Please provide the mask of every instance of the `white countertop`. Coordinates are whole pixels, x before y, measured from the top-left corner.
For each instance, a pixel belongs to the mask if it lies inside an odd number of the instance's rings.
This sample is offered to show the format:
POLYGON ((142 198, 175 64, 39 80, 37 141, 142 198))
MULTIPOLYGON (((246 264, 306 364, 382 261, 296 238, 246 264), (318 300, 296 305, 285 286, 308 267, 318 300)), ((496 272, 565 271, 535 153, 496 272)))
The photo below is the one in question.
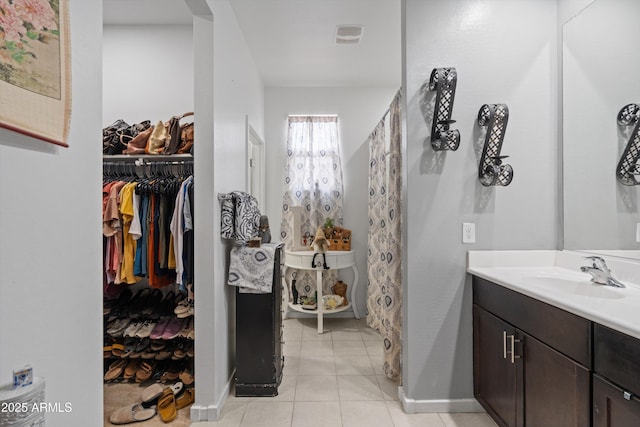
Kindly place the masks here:
POLYGON ((523 294, 529 296, 634 337, 640 340, 640 262, 604 257, 614 277, 624 283, 627 287, 621 289, 591 283, 591 275, 580 271, 580 266, 589 264, 583 257, 589 254, 570 251, 468 251, 467 272, 523 294))

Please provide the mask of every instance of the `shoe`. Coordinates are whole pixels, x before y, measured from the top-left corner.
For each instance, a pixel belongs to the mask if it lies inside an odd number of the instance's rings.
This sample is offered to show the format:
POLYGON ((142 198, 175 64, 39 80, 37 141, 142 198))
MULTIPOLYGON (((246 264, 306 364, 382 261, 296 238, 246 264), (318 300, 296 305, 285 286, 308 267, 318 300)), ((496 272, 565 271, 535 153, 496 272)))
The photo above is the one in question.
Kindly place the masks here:
POLYGON ((168 340, 176 338, 179 333, 183 328, 184 323, 184 319, 177 318, 173 318, 166 327, 162 335, 162 339, 168 340))
POLYGON ((114 337, 118 337, 122 336, 123 331, 128 327, 131 322, 129 318, 123 318, 121 319, 117 319, 113 321, 107 326, 106 333, 114 337))
POLYGON ((141 328, 144 322, 142 322, 132 321, 126 328, 121 336, 126 337, 135 337, 136 332, 141 328))
POLYGON ((118 357, 121 358, 125 350, 125 346, 123 345, 122 341, 117 341, 113 343, 111 347, 112 347, 111 353, 114 357, 118 357))
POLYGON ((121 355, 120 358, 125 358, 130 357, 130 356, 134 351, 138 341, 137 339, 131 337, 127 337, 124 341, 124 350, 121 355))
POLYGON ((163 349, 158 351, 155 358, 157 360, 166 360, 170 358, 173 354, 175 343, 171 343, 166 345, 163 349))
POLYGON ((152 418, 156 415, 156 408, 144 408, 141 404, 137 403, 119 409, 112 413, 109 418, 110 423, 116 425, 126 424, 148 420, 152 418))
POLYGON ((149 295, 144 301, 144 305, 141 308, 140 313, 143 318, 151 319, 156 316, 156 321, 159 317, 159 312, 157 311, 163 298, 162 292, 158 289, 153 289, 149 295))
POLYGON ((142 391, 141 395, 141 399, 143 403, 150 403, 159 398, 163 393, 165 387, 160 384, 156 383, 149 386, 142 391))
POLYGON ((141 360, 139 359, 129 359, 129 361, 124 371, 124 379, 126 380, 130 380, 135 377, 136 373, 140 366, 141 360))
POLYGON ((166 388, 162 395, 158 398, 158 407, 157 409, 161 419, 166 423, 173 421, 177 416, 177 412, 175 398, 174 394, 170 388, 166 388))
POLYGON ((169 291, 164 297, 160 303, 159 307, 156 311, 159 317, 170 317, 173 313, 173 311, 178 301, 176 299, 176 295, 173 291, 169 291))
POLYGON ((142 325, 135 333, 134 335, 139 338, 144 338, 149 337, 150 334, 156 325, 156 323, 150 320, 146 320, 142 325))
POLYGON ((141 354, 147 350, 150 344, 150 341, 148 337, 146 338, 142 338, 142 339, 138 341, 135 348, 131 354, 130 355, 131 358, 137 358, 141 357, 141 354))
POLYGON ((127 312, 129 317, 133 319, 140 319, 140 313, 146 304, 146 300, 151 294, 151 289, 147 287, 141 289, 133 296, 129 302, 127 312))
POLYGON ((179 302, 177 306, 174 309, 174 314, 179 315, 180 315, 188 311, 190 303, 187 299, 183 299, 183 300, 179 302))
POLYGON ((138 370, 137 370, 135 379, 136 383, 141 383, 150 379, 153 374, 157 362, 154 360, 142 361, 138 370))
POLYGON ((193 367, 186 367, 179 375, 179 379, 187 386, 193 384, 193 383, 195 379, 193 373, 193 367))
POLYGON ((171 357, 172 360, 179 360, 183 359, 187 356, 187 352, 188 348, 187 343, 183 341, 181 341, 175 346, 173 354, 171 357))
POLYGON ((186 318, 194 315, 194 301, 192 300, 190 301, 189 302, 186 311, 184 311, 176 315, 179 318, 186 318))
POLYGON ((175 403, 177 411, 188 406, 195 402, 195 392, 194 388, 186 388, 181 396, 177 397, 175 403))
POLYGON ((184 328, 179 332, 178 337, 183 338, 187 338, 189 334, 189 333, 193 328, 194 320, 192 316, 188 321, 184 323, 184 328))
POLYGON ((150 346, 151 350, 155 351, 156 352, 162 351, 167 346, 167 342, 163 340, 159 339, 151 339, 150 346))
POLYGON ((120 359, 113 362, 110 366, 107 372, 105 373, 104 378, 105 381, 113 381, 119 377, 123 372, 127 364, 128 363, 126 359, 120 359))
POLYGON ((171 319, 165 319, 158 321, 151 332, 150 331, 149 337, 156 340, 162 338, 162 337, 167 325, 169 324, 171 319))

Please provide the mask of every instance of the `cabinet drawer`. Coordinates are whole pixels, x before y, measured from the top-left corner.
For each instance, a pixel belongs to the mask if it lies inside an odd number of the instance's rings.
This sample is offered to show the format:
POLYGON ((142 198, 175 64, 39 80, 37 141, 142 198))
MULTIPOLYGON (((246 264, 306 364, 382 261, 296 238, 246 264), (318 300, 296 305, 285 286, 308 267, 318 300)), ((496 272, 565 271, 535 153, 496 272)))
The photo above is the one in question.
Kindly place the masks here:
POLYGON ((600 374, 625 389, 637 395, 640 395, 640 340, 595 323, 594 330, 594 371, 600 374))
POLYGON ((640 425, 640 400, 634 397, 625 394, 625 391, 610 383, 597 375, 593 375, 593 427, 636 427, 640 425))
POLYGON ((473 295, 474 303, 484 308, 497 316, 514 325, 519 329, 534 337, 586 367, 591 369, 591 339, 592 323, 588 320, 553 306, 473 275, 473 295))

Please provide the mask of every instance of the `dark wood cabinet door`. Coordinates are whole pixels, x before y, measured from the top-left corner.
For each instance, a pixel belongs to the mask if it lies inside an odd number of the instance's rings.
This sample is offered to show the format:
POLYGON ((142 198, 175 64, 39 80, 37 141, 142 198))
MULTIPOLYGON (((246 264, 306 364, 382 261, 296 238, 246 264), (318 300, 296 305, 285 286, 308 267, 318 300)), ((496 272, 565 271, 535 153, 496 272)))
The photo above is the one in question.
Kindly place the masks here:
POLYGON ((505 355, 507 343, 506 336, 510 336, 516 333, 514 327, 486 311, 478 306, 474 305, 473 310, 474 332, 474 396, 501 427, 522 427, 522 417, 519 411, 521 407, 518 390, 518 378, 517 363, 511 363, 510 354, 505 355))
POLYGON ((640 426, 640 401, 635 397, 628 394, 625 395, 625 391, 615 386, 598 375, 593 375, 593 427, 636 427, 640 426))
POLYGON ((526 426, 563 427, 590 427, 590 374, 589 370, 538 340, 526 334, 520 333, 522 347, 524 398, 524 414, 526 426))

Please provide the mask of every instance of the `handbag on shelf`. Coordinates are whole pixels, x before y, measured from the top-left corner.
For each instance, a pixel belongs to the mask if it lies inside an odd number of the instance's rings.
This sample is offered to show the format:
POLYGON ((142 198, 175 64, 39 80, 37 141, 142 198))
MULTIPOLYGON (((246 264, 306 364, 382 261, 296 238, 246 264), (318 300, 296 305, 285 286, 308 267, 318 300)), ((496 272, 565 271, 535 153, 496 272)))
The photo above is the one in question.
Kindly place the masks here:
POLYGON ((151 126, 146 129, 140 132, 132 139, 127 143, 126 147, 123 152, 123 154, 145 154, 145 149, 151 134, 155 127, 151 126))
MULTIPOLYGON (((179 153, 186 153, 190 148, 184 150, 183 136, 185 130, 189 128, 188 124, 181 125, 180 120, 186 117, 191 116, 195 113, 192 112, 188 112, 179 116, 175 116, 170 119, 168 123, 168 134, 163 152, 163 154, 169 155, 179 153)), ((191 130, 191 145, 193 144, 193 131, 191 130)), ((192 123, 191 124, 191 129, 193 128, 192 123)))
POLYGON ((110 155, 121 154, 124 149, 127 145, 122 145, 120 136, 123 129, 127 129, 130 125, 123 120, 119 119, 112 124, 104 128, 103 129, 103 154, 110 155))
POLYGON ((181 125, 181 143, 178 149, 177 154, 186 154, 191 153, 192 148, 194 143, 194 124, 195 123, 192 122, 181 125))
POLYGON ((163 123, 162 121, 158 121, 158 123, 154 126, 152 131, 150 134, 145 147, 145 154, 163 154, 164 149, 165 145, 168 135, 168 123, 163 123))
POLYGON ((150 121, 146 120, 136 124, 130 125, 123 120, 119 119, 113 124, 103 129, 103 154, 111 155, 120 154, 132 154, 128 152, 129 144, 138 137, 138 135, 150 128, 150 121))

